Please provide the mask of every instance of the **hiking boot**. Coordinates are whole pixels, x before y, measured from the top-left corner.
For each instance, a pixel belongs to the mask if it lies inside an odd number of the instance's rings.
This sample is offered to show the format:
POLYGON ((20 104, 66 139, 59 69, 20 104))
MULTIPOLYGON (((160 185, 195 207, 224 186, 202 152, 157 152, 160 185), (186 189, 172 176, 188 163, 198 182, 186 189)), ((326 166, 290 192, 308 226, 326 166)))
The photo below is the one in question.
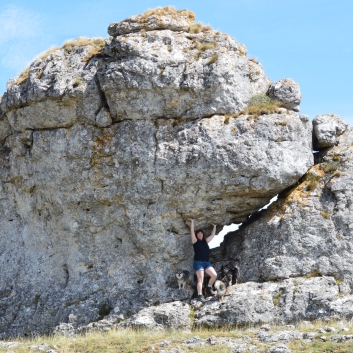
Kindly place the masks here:
POLYGON ((202 294, 200 295, 198 295, 197 300, 203 303, 203 302, 207 301, 206 300, 202 294))
POLYGON ((206 290, 207 295, 212 296, 214 296, 214 294, 211 287, 207 287, 206 290))

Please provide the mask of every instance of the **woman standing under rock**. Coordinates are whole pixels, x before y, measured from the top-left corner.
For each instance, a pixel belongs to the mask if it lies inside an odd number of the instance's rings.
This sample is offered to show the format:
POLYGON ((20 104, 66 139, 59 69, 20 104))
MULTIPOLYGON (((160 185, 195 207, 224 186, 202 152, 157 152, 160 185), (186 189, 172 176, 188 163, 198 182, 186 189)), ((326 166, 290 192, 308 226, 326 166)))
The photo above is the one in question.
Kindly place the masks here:
POLYGON ((204 300, 202 293, 202 288, 204 277, 204 272, 210 276, 210 279, 206 291, 208 295, 212 295, 212 286, 216 280, 217 274, 215 270, 209 261, 209 248, 208 243, 215 237, 216 233, 216 225, 212 223, 213 229, 212 233, 207 239, 203 230, 198 230, 194 231, 194 220, 190 218, 189 220, 191 221, 190 228, 191 240, 193 245, 194 251, 194 261, 193 265, 196 273, 197 279, 197 287, 198 299, 202 301, 204 300))

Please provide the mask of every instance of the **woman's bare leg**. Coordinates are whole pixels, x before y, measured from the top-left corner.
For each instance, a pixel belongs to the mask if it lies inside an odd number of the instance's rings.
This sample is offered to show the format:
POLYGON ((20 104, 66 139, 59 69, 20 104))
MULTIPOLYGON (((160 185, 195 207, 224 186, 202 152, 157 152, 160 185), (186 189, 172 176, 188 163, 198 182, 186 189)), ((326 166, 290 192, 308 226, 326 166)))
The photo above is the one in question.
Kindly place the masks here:
POLYGON ((200 271, 196 271, 197 279, 197 292, 198 294, 202 294, 202 288, 204 277, 204 270, 198 270, 200 271))
POLYGON ((217 278, 217 274, 214 268, 212 267, 210 267, 205 270, 206 274, 208 274, 210 276, 210 280, 209 281, 208 286, 212 286, 216 280, 217 278))

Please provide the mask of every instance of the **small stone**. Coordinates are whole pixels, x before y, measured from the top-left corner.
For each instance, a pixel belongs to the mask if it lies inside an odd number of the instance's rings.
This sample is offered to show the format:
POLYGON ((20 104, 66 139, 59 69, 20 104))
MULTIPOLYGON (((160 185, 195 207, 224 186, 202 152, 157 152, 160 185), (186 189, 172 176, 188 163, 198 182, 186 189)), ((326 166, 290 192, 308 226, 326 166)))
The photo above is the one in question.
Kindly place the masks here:
POLYGON ((321 336, 319 337, 320 339, 321 340, 325 342, 327 341, 327 337, 325 336, 321 336))
POLYGON ((336 332, 336 329, 333 327, 324 326, 326 327, 322 328, 327 332, 336 332))
POLYGON ((279 344, 274 347, 272 347, 266 352, 269 353, 292 353, 293 351, 289 349, 286 345, 282 344, 279 344))
POLYGON ((304 345, 311 343, 313 341, 310 339, 305 339, 301 341, 301 344, 304 345))
POLYGON ((96 123, 98 127, 106 127, 111 125, 112 123, 112 119, 110 113, 106 108, 102 108, 99 112, 96 117, 96 123))
POLYGON ((165 340, 157 345, 160 347, 165 347, 171 344, 171 341, 167 340, 165 340))
POLYGON ((326 332, 323 328, 319 328, 318 327, 317 332, 322 333, 326 333, 326 332))
POLYGON ((292 110, 299 112, 299 107, 302 97, 300 89, 299 84, 290 78, 286 78, 274 83, 269 87, 268 92, 269 97, 280 102, 285 107, 292 110))
POLYGON ((314 149, 320 149, 329 147, 335 145, 337 141, 337 137, 341 135, 347 129, 348 125, 340 116, 333 114, 323 114, 321 115, 317 115, 313 120, 313 133, 317 140, 314 145, 314 149))
POLYGON ((207 341, 210 345, 216 345, 217 343, 217 338, 214 336, 212 336, 208 338, 207 341))
POLYGON ((266 325, 262 325, 260 328, 260 330, 269 331, 271 331, 272 330, 270 325, 268 324, 264 324, 266 325))
POLYGON ((346 332, 350 331, 349 328, 345 327, 344 327, 339 330, 341 331, 345 331, 346 332))

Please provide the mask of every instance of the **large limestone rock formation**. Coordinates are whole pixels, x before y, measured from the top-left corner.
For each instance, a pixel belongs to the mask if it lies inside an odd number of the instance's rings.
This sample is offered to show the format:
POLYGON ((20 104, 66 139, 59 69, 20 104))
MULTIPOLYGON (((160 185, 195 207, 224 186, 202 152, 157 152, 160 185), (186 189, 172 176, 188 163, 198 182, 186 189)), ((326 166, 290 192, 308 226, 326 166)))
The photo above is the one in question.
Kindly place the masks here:
MULTIPOLYGON (((109 26, 112 37, 102 44, 102 40, 77 40, 34 61, 26 73, 10 81, 1 102, 0 130, 0 262, 2 270, 0 281, 0 335, 20 335, 35 332, 50 332, 59 322, 69 322, 69 315, 75 315, 76 325, 85 325, 111 312, 128 316, 153 303, 187 298, 191 293, 176 290, 173 277, 175 267, 190 268, 193 259, 186 221, 188 217, 196 217, 198 226, 207 227, 211 221, 220 224, 243 222, 276 195, 297 182, 313 164, 311 141, 311 125, 307 117, 283 108, 279 113, 256 117, 241 115, 236 118, 230 116, 246 107, 252 95, 267 92, 270 83, 260 64, 247 58, 245 48, 227 35, 196 24, 191 13, 169 11, 154 11, 109 26)), ((253 247, 252 258, 258 257, 257 248, 253 247)), ((265 276, 272 278, 271 265, 265 276)))
POLYGON ((279 200, 270 206, 259 219, 251 223, 252 218, 234 234, 229 234, 222 245, 217 251, 216 258, 221 261, 227 260, 240 261, 242 268, 242 281, 255 280, 253 281, 282 279, 301 276, 334 276, 341 284, 346 292, 350 292, 352 285, 352 267, 353 255, 352 251, 353 225, 352 206, 353 202, 352 185, 352 163, 353 153, 352 148, 353 130, 349 128, 342 135, 337 138, 337 145, 319 153, 316 159, 318 163, 313 166, 299 182, 297 186, 279 196, 279 200))

